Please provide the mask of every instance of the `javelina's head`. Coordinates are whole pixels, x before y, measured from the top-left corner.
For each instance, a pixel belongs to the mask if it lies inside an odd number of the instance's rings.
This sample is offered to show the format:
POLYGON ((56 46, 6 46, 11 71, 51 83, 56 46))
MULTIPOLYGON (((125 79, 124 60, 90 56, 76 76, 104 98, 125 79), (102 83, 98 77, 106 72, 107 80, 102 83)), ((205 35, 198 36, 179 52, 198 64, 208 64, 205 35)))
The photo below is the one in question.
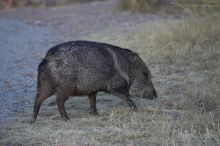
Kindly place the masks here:
POLYGON ((132 55, 132 75, 133 76, 129 92, 130 96, 134 96, 153 100, 151 99, 157 98, 157 94, 152 82, 152 77, 150 71, 147 67, 146 65, 137 54, 136 55, 132 55))

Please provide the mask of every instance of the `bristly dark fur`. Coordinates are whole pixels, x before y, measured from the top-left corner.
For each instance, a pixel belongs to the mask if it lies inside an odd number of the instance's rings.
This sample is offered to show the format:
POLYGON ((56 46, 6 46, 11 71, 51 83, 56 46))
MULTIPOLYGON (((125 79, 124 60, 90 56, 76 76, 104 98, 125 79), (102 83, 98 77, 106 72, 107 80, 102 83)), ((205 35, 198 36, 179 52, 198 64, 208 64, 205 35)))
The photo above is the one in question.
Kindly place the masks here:
POLYGON ((35 99, 34 112, 34 117, 33 121, 35 121, 40 108, 41 103, 51 95, 56 95, 56 101, 62 118, 68 119, 68 117, 64 105, 69 96, 86 95, 89 97, 91 114, 97 114, 96 103, 96 94, 100 91, 104 91, 115 95, 123 99, 135 110, 137 109, 135 105, 130 98, 131 97, 137 96, 149 99, 156 97, 156 92, 152 84, 150 71, 138 55, 132 51, 108 44, 95 42, 83 41, 73 41, 69 42, 63 43, 53 47, 48 51, 45 57, 38 67, 38 92, 35 99))

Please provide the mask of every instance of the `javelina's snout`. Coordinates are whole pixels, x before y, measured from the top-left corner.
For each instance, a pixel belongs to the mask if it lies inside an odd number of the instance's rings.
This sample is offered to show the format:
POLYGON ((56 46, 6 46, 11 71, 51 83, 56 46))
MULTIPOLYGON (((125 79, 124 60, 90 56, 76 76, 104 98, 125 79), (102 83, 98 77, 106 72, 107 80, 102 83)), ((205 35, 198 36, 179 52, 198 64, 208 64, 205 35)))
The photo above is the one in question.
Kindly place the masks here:
POLYGON ((154 90, 152 94, 152 99, 154 99, 158 97, 156 90, 154 90))
POLYGON ((154 88, 151 92, 147 91, 149 92, 144 92, 144 95, 143 93, 142 98, 148 99, 152 100, 158 97, 157 93, 155 89, 154 88))

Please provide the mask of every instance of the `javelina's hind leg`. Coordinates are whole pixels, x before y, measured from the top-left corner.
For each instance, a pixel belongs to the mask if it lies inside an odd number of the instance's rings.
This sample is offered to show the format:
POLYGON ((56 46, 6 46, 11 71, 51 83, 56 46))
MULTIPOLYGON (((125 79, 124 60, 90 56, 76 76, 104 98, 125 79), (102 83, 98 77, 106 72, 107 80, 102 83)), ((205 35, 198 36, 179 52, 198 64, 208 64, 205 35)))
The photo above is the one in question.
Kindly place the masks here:
POLYGON ((66 111, 65 108, 64 104, 65 102, 68 98, 69 97, 66 97, 58 95, 56 98, 56 102, 60 113, 62 119, 66 121, 66 120, 70 119, 68 116, 66 111))
POLYGON ((97 109, 96 106, 96 94, 93 94, 88 96, 89 97, 90 107, 90 114, 93 115, 98 115, 97 109))
POLYGON ((43 95, 44 94, 40 95, 38 92, 35 98, 34 108, 33 113, 33 117, 31 121, 31 123, 35 122, 36 119, 39 112, 40 107, 43 101, 48 98, 48 97, 52 95, 52 93, 48 94, 50 93, 43 95))

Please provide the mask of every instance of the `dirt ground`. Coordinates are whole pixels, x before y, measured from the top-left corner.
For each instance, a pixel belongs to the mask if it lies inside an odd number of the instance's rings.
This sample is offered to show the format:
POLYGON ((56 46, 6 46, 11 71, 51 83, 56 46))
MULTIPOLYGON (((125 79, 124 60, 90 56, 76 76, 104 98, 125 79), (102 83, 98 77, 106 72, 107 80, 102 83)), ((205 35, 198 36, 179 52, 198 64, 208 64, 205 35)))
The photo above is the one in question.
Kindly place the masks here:
MULTIPOLYGON (((82 39, 99 41, 103 40, 110 43, 115 41, 102 39, 108 34, 112 38, 119 33, 124 34, 134 32, 140 24, 167 19, 180 19, 182 18, 167 15, 145 14, 133 14, 117 10, 117 0, 109 0, 107 1, 96 1, 88 3, 46 8, 32 8, 1 10, 0 13, 0 84, 0 145, 63 145, 125 145, 129 146, 136 145, 220 145, 220 138, 211 137, 201 141, 202 137, 196 137, 185 131, 179 132, 177 127, 173 127, 169 125, 170 121, 182 120, 184 111, 180 110, 172 110, 162 109, 163 100, 174 95, 181 96, 181 91, 185 89, 184 76, 184 70, 190 70, 186 65, 180 69, 174 69, 175 76, 183 76, 175 80, 175 85, 169 76, 170 72, 163 67, 164 63, 157 64, 157 61, 149 65, 153 75, 158 76, 160 75, 159 79, 153 79, 160 95, 158 101, 150 101, 139 99, 134 99, 138 106, 139 111, 134 113, 116 97, 100 93, 97 100, 97 105, 99 116, 96 117, 89 115, 89 102, 87 97, 78 97, 70 98, 66 103, 67 112, 71 120, 69 121, 61 121, 57 106, 48 104, 54 100, 54 96, 43 103, 37 121, 33 124, 29 124, 32 114, 34 98, 36 92, 37 66, 49 48, 59 43, 74 40, 82 39), (174 138, 175 132, 182 133, 174 140, 172 137, 166 138, 166 129, 174 129, 174 138), (161 90, 163 85, 167 87, 161 90), (161 93, 169 93, 169 96, 161 93), (158 130, 158 122, 161 127, 158 130)), ((192 71, 188 73, 193 77, 202 80, 203 76, 194 75, 192 71)), ((194 118, 190 114, 187 118, 194 118)))

